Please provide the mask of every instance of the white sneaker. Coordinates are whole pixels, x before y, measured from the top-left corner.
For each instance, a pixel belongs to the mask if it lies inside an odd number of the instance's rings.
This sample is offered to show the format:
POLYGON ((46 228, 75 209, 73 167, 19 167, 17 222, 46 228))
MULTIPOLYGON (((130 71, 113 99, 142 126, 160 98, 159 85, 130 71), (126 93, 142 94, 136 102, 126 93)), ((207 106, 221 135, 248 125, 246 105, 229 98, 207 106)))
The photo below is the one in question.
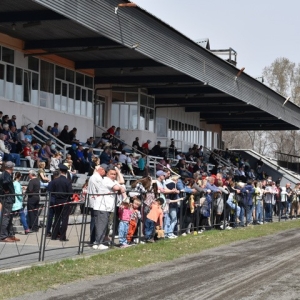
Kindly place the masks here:
POLYGON ((170 236, 168 236, 166 237, 170 239, 174 239, 176 238, 172 235, 168 235, 170 236))
POLYGON ((199 230, 201 231, 198 231, 198 235, 199 234, 203 233, 203 230, 199 230))
POLYGON ((98 247, 99 250, 105 250, 109 248, 109 247, 102 244, 101 243, 98 247))
POLYGON ((133 241, 134 243, 138 244, 139 243, 139 239, 138 238, 134 238, 133 241))
POLYGON ((183 233, 182 236, 186 236, 187 234, 188 233, 183 233))
POLYGON ((178 236, 172 233, 171 236, 174 238, 178 238, 178 236))
POLYGON ((98 245, 94 245, 91 247, 95 250, 97 250, 98 249, 98 245))
POLYGON ((233 228, 229 226, 228 225, 225 229, 227 230, 231 230, 233 228))

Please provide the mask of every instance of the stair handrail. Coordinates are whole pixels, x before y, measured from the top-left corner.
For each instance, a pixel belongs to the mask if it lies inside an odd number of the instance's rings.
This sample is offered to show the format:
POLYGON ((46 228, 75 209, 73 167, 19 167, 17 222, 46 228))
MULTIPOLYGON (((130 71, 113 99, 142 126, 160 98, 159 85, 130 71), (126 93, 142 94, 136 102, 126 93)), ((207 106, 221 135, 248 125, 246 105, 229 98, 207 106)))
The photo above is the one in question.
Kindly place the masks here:
MULTIPOLYGON (((257 152, 251 149, 230 149, 229 151, 245 151, 251 152, 255 155, 262 159, 262 161, 264 160, 270 164, 272 164, 277 170, 278 172, 279 170, 283 171, 283 173, 287 174, 295 178, 297 177, 289 170, 280 166, 272 161, 272 160, 263 156, 257 152)), ((299 180, 299 178, 296 179, 299 180)))
MULTIPOLYGON (((41 133, 39 130, 38 135, 39 135, 43 137, 46 140, 50 139, 55 141, 56 147, 63 152, 63 158, 65 159, 67 153, 66 149, 71 146, 71 145, 63 143, 62 141, 50 133, 48 132, 46 132, 46 130, 37 124, 32 120, 26 116, 24 115, 22 115, 23 120, 23 124, 25 119, 26 122, 26 120, 30 122, 29 124, 33 124, 35 126, 32 128, 36 128, 37 127, 43 131, 41 133)), ((35 134, 35 130, 33 134, 33 135, 35 139, 36 139, 40 142, 45 142, 40 137, 35 134)))

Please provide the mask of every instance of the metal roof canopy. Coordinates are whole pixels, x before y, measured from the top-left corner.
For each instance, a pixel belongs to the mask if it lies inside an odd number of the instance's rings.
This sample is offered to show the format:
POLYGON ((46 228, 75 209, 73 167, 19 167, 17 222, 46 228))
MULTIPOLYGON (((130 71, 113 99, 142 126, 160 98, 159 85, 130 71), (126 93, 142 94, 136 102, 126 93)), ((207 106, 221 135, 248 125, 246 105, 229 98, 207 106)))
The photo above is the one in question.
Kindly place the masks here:
POLYGON ((237 77, 238 69, 186 37, 139 7, 120 7, 116 15, 115 8, 119 3, 129 3, 129 1, 113 0, 94 1, 90 0, 75 1, 71 0, 58 1, 54 0, 1 0, 0 11, 0 32, 25 41, 24 50, 41 50, 41 58, 45 55, 42 50, 74 61, 77 69, 95 69, 95 84, 114 84, 135 87, 146 87, 149 93, 156 96, 156 105, 185 107, 186 112, 200 111, 200 118, 210 124, 221 124, 223 130, 292 130, 300 128, 300 108, 289 101, 283 108, 284 98, 255 79, 244 73, 237 77))

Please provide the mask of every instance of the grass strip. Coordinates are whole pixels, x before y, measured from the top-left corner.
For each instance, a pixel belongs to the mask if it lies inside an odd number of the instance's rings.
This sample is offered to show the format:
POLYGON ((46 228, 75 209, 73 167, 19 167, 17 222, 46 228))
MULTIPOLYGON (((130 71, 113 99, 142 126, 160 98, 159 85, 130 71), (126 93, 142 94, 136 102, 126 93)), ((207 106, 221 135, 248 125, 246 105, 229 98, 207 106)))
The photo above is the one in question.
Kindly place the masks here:
POLYGON ((238 241, 256 238, 277 233, 282 231, 299 228, 300 226, 300 220, 266 224, 262 226, 251 226, 227 231, 212 230, 196 235, 190 235, 176 239, 169 240, 165 240, 152 244, 139 245, 124 249, 113 249, 104 253, 100 253, 86 258, 72 259, 66 259, 53 264, 46 264, 42 266, 34 266, 19 272, 15 272, 0 274, 1 292, 0 299, 6 299, 24 294, 56 287, 59 285, 75 281, 79 279, 87 279, 93 276, 101 276, 132 269, 155 263, 170 261, 186 255, 198 253, 204 250, 238 241))

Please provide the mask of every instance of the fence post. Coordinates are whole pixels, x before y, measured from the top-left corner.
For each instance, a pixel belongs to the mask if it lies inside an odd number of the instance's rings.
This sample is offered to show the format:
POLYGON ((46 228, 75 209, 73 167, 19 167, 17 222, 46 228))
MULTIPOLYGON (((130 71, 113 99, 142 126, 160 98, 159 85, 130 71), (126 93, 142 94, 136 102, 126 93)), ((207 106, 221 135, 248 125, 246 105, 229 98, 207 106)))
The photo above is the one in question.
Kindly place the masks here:
POLYGON ((88 203, 87 198, 88 200, 88 194, 85 195, 85 200, 83 212, 82 217, 82 221, 80 233, 79 244, 78 251, 78 255, 83 253, 84 243, 84 239, 86 230, 86 226, 88 213, 88 203))
MULTIPOLYGON (((224 209, 224 230, 226 229, 227 215, 227 203, 228 195, 230 194, 227 194, 223 193, 224 199, 223 197, 224 209)), ((230 226, 230 221, 229 223, 230 217, 230 212, 229 210, 228 226, 230 226)))
POLYGON ((111 247, 115 246, 114 245, 115 234, 116 226, 117 218, 118 208, 117 204, 118 200, 118 194, 116 194, 115 197, 114 213, 113 218, 112 231, 112 235, 111 239, 112 237, 111 247))
POLYGON ((49 206, 50 198, 48 198, 48 193, 45 193, 45 202, 43 220, 43 224, 41 237, 41 241, 39 257, 39 261, 44 261, 45 253, 46 242, 46 238, 47 232, 45 233, 47 227, 46 218, 46 211, 47 213, 47 220, 48 222, 49 210, 49 206))
POLYGON ((265 223, 265 194, 263 194, 262 197, 262 209, 263 223, 265 223))
POLYGON ((5 196, 1 195, 0 196, 0 202, 1 206, 0 217, 0 236, 2 232, 3 213, 3 209, 5 202, 5 196))
MULTIPOLYGON (((178 235, 180 236, 182 234, 183 220, 183 202, 185 200, 180 201, 180 211, 179 226, 178 235)), ((183 193, 181 194, 184 199, 185 197, 185 193, 183 193)))

